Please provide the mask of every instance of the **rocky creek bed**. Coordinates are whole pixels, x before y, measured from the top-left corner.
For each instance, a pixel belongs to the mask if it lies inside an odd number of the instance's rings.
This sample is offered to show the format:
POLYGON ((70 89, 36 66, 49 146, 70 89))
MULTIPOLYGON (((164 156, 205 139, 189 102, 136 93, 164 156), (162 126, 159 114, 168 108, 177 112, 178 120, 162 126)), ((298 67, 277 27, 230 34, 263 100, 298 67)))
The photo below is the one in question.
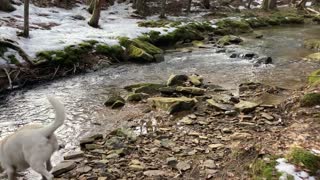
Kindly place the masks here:
MULTIPOLYGON (((109 98, 105 104, 111 108, 120 108, 126 103, 143 104, 144 115, 137 118, 132 119, 132 127, 117 129, 108 134, 96 134, 80 141, 82 151, 70 153, 64 157, 64 161, 53 170, 54 175, 63 179, 198 179, 232 179, 279 178, 282 174, 275 169, 275 157, 288 157, 289 160, 316 177, 319 176, 317 169, 320 168, 320 156, 310 153, 314 160, 312 166, 305 161, 299 162, 294 162, 296 154, 288 156, 292 144, 303 145, 305 149, 319 148, 319 137, 313 135, 319 131, 319 124, 312 118, 317 108, 309 109, 300 109, 300 97, 293 97, 274 104, 258 103, 252 100, 267 94, 280 97, 292 92, 285 89, 258 83, 244 83, 239 86, 239 96, 234 95, 220 86, 205 84, 202 77, 198 75, 172 75, 166 83, 159 84, 145 83, 128 86, 124 88, 132 93, 125 99, 116 95, 109 98), (302 126, 305 133, 301 134, 302 126), (266 168, 269 172, 265 173, 266 168)), ((301 152, 309 152, 300 147, 301 152)))

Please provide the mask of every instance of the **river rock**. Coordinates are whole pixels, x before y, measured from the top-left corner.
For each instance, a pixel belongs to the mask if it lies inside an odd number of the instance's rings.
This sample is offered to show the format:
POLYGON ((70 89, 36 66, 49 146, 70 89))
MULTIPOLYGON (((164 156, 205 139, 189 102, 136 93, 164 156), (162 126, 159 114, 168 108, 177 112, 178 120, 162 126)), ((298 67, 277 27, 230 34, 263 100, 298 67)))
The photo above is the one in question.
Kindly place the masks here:
POLYGON ((149 177, 160 176, 165 176, 167 173, 165 171, 159 170, 147 170, 149 171, 144 171, 143 173, 144 175, 149 177))
POLYGON ((218 149, 223 147, 226 145, 220 144, 211 144, 207 146, 211 149, 218 149))
POLYGON ((169 87, 164 87, 159 89, 160 92, 165 95, 171 95, 175 93, 176 92, 176 88, 175 87, 167 86, 169 87))
POLYGON ((179 92, 188 94, 197 95, 201 95, 205 94, 206 90, 201 88, 193 87, 186 87, 178 86, 177 88, 176 86, 176 91, 179 92))
POLYGON ((244 41, 240 38, 240 37, 232 35, 226 35, 219 39, 217 43, 220 45, 226 46, 224 45, 238 44, 244 41))
POLYGON ((193 109, 192 108, 195 104, 196 103, 194 99, 183 97, 175 98, 157 97, 153 97, 155 98, 150 98, 147 100, 149 104, 153 107, 161 109, 167 111, 169 111, 169 113, 173 113, 181 111, 189 110, 193 109))
POLYGON ((166 159, 166 162, 168 166, 172 168, 176 167, 176 166, 178 163, 177 159, 174 157, 170 157, 166 159))
POLYGON ((218 103, 212 99, 208 99, 207 102, 209 106, 214 108, 218 110, 229 111, 230 111, 235 109, 233 105, 228 104, 218 103))
POLYGON ((241 112, 247 113, 252 111, 255 110, 255 109, 259 104, 253 102, 245 101, 240 101, 239 103, 235 104, 235 108, 239 110, 241 112))
POLYGON ((320 61, 320 52, 316 53, 314 53, 309 55, 304 59, 308 60, 315 61, 320 61))
POLYGON ((132 101, 130 102, 135 101, 137 102, 149 97, 149 95, 144 93, 132 93, 127 96, 127 101, 132 101))
POLYGON ((81 151, 77 152, 73 152, 68 154, 64 156, 64 160, 68 160, 80 158, 84 157, 84 153, 81 151))
POLYGON ((188 81, 189 77, 186 75, 171 75, 167 81, 167 86, 182 86, 188 81))
POLYGON ((125 102, 120 100, 116 101, 111 107, 113 109, 119 108, 124 106, 125 104, 125 102))
POLYGON ((310 40, 305 40, 304 43, 304 47, 309 48, 307 49, 311 49, 320 50, 320 39, 308 39, 310 40))
POLYGON ((203 79, 203 77, 198 75, 190 75, 192 76, 188 76, 189 80, 194 86, 198 86, 202 85, 203 79))
POLYGON ((254 61, 254 65, 257 66, 264 64, 272 64, 273 61, 271 57, 264 56, 266 57, 261 57, 255 60, 254 61))
POLYGON ((85 167, 80 167, 76 169, 76 172, 80 174, 82 174, 90 172, 92 169, 90 166, 83 166, 85 167))
POLYGON ((182 118, 182 119, 178 122, 186 125, 190 125, 193 124, 193 120, 190 118, 186 116, 182 118))
POLYGON ((57 177, 64 173, 65 173, 69 171, 70 171, 76 167, 76 163, 73 161, 64 161, 62 162, 56 166, 54 167, 53 168, 52 173, 54 177, 57 177))
POLYGON ((189 170, 191 167, 189 163, 185 161, 181 161, 183 162, 179 162, 176 167, 178 170, 183 171, 189 170))
POLYGON ((125 101, 121 96, 117 95, 113 95, 109 97, 108 100, 103 104, 106 106, 112 106, 118 101, 124 103, 125 101))
POLYGON ((212 169, 216 168, 216 165, 213 160, 206 160, 203 164, 203 166, 207 168, 212 169))

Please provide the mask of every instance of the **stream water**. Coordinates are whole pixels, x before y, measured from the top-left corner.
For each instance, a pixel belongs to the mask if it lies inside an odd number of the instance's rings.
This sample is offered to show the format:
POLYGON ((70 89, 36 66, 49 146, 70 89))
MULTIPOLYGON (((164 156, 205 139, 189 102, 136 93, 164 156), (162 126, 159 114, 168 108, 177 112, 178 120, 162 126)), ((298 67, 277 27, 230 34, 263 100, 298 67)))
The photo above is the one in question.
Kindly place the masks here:
MULTIPOLYGON (((4 100, 0 104, 0 122, 1 138, 13 132, 19 127, 29 123, 47 123, 52 121, 54 117, 53 111, 46 99, 46 95, 54 95, 61 99, 66 106, 67 114, 67 119, 65 124, 56 133, 60 142, 65 144, 66 148, 56 153, 53 159, 55 163, 61 161, 64 153, 77 149, 78 140, 82 137, 94 133, 105 133, 117 127, 126 125, 129 119, 139 113, 138 108, 129 105, 120 110, 112 110, 105 108, 103 104, 107 97, 111 93, 126 93, 121 88, 126 85, 142 82, 163 82, 172 74, 187 74, 196 73, 204 76, 205 80, 215 84, 220 85, 235 92, 240 82, 257 81, 287 88, 296 88, 300 86, 305 82, 307 74, 320 67, 319 65, 301 60, 304 56, 313 52, 303 48, 303 40, 311 38, 320 38, 320 26, 299 26, 295 27, 291 27, 257 30, 265 36, 261 39, 256 39, 248 35, 244 35, 245 43, 240 46, 234 46, 230 48, 238 52, 252 52, 273 57, 274 65, 264 65, 257 67, 253 66, 252 62, 242 59, 236 59, 229 58, 230 54, 224 53, 217 53, 215 48, 199 49, 189 53, 178 52, 166 54, 165 61, 158 63, 145 65, 129 64, 115 66, 91 73, 57 80, 34 87, 13 92, 4 100)), ((27 173, 27 179, 37 179, 34 173, 27 173)))

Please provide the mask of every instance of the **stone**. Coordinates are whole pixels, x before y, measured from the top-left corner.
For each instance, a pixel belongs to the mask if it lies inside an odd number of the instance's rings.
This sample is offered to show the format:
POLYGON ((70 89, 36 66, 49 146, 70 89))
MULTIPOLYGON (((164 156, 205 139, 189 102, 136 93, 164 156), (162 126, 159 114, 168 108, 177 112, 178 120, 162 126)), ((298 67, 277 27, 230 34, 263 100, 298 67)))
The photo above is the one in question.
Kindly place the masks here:
POLYGON ((127 101, 132 101, 130 102, 134 101, 137 102, 149 97, 149 95, 144 93, 132 93, 127 96, 127 101))
POLYGON ((86 18, 81 15, 73 15, 72 18, 76 20, 86 20, 84 19, 86 18))
POLYGON ((245 101, 241 100, 243 101, 238 102, 240 103, 235 104, 235 108, 241 112, 247 113, 255 110, 255 109, 259 104, 253 102, 245 101))
POLYGON ((80 146, 83 147, 87 144, 91 144, 94 143, 95 139, 90 137, 87 137, 80 140, 80 146))
POLYGON ((213 160, 206 160, 203 164, 203 166, 207 168, 212 169, 216 168, 216 165, 213 160))
POLYGON ((190 110, 195 104, 195 100, 190 98, 183 97, 175 98, 157 97, 153 97, 155 98, 148 98, 148 103, 153 107, 167 111, 171 112, 174 109, 172 108, 176 108, 175 111, 179 111, 190 110))
POLYGON ((182 93, 184 93, 194 95, 204 95, 206 91, 205 89, 194 87, 186 87, 178 86, 177 88, 176 86, 176 91, 182 93))
POLYGON ((198 86, 202 85, 203 77, 196 75, 190 75, 192 76, 188 76, 189 80, 194 86, 198 86))
POLYGON ((86 144, 85 147, 85 149, 90 150, 98 149, 102 147, 101 145, 93 144, 86 144))
POLYGON ((235 140, 241 140, 248 139, 252 138, 252 135, 248 133, 243 133, 237 132, 235 133, 231 135, 230 134, 230 139, 235 140))
POLYGON ((267 113, 263 112, 261 113, 261 117, 262 117, 268 120, 274 120, 274 117, 267 113))
POLYGON ((113 153, 108 155, 107 154, 106 159, 115 159, 119 158, 119 154, 115 153, 113 153))
POLYGON ((142 63, 146 63, 155 61, 153 56, 152 55, 148 53, 144 50, 136 46, 131 44, 127 49, 128 55, 130 60, 133 61, 142 63))
POLYGON ((193 46, 196 47, 200 48, 205 47, 204 42, 195 40, 196 41, 192 41, 193 46))
POLYGON ((183 162, 179 162, 176 167, 178 170, 183 171, 189 170, 191 167, 189 163, 185 161, 181 161, 183 162))
POLYGON ((119 100, 115 102, 111 107, 113 109, 119 108, 124 106, 126 104, 124 103, 126 102, 122 101, 119 100))
POLYGON ((255 33, 255 38, 259 39, 263 38, 263 34, 257 33, 255 33))
POLYGON ((223 127, 222 132, 227 133, 232 133, 232 130, 229 128, 224 128, 223 127))
POLYGON ((162 139, 160 142, 161 147, 163 147, 169 149, 173 148, 175 145, 176 144, 172 141, 168 139, 162 139))
POLYGON ((133 164, 129 166, 129 169, 135 171, 141 171, 145 169, 146 168, 142 165, 139 165, 133 164))
POLYGON ((236 58, 239 57, 239 54, 235 53, 233 53, 228 57, 232 58, 236 58))
POLYGON ((122 102, 126 102, 125 101, 121 96, 117 95, 113 95, 111 96, 110 96, 104 104, 106 106, 111 106, 118 101, 122 102))
POLYGON ((208 99, 207 102, 209 106, 214 108, 218 110, 229 111, 233 110, 235 109, 233 105, 227 104, 218 103, 212 99, 208 99))
POLYGON ((170 157, 166 159, 166 162, 168 166, 172 168, 176 167, 176 166, 178 163, 177 159, 174 157, 170 157))
POLYGON ((76 169, 77 173, 82 174, 90 172, 92 169, 90 166, 83 166, 85 167, 80 167, 76 169))
POLYGON ((144 171, 143 173, 144 175, 149 177, 160 176, 165 176, 167 173, 165 171, 159 170, 147 170, 149 171, 144 171))
POLYGON ((244 41, 240 38, 240 37, 232 35, 226 35, 219 39, 217 43, 220 45, 224 45, 222 46, 228 45, 235 44, 239 44, 244 41))
POLYGON ((68 154, 64 156, 64 160, 68 160, 80 158, 84 157, 84 153, 81 151, 79 152, 73 152, 68 154))
POLYGON ((255 66, 259 66, 263 64, 272 64, 273 63, 273 59, 270 57, 264 56, 266 57, 261 57, 255 60, 254 59, 254 64, 255 66))
POLYGON ((184 85, 188 80, 190 78, 186 75, 171 75, 167 81, 167 86, 180 86, 184 85))
POLYGON ((316 53, 314 53, 309 55, 304 59, 308 60, 315 61, 320 61, 320 52, 316 53))
POLYGON ((68 172, 72 170, 76 167, 76 163, 73 161, 64 161, 62 162, 56 166, 54 167, 53 168, 52 173, 54 177, 57 177, 63 174, 64 173, 68 172))
POLYGON ((220 144, 211 144, 207 146, 211 149, 218 149, 223 147, 226 145, 220 144))
POLYGON ((190 118, 186 116, 187 117, 183 117, 179 122, 184 124, 187 125, 192 125, 193 123, 192 119, 190 119, 190 118))

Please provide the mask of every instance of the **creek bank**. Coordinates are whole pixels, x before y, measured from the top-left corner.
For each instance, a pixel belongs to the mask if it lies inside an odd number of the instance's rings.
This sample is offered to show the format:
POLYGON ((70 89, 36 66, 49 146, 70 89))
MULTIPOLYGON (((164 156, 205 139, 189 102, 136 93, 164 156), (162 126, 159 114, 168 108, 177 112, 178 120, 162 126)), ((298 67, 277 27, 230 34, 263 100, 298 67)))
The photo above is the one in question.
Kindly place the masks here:
MULTIPOLYGON (((13 44, 16 48, 1 43, 0 52, 0 57, 5 61, 0 71, 0 90, 3 91, 21 87, 26 85, 43 81, 48 81, 52 79, 67 76, 74 74, 88 72, 96 70, 100 68, 107 67, 115 63, 128 61, 138 63, 143 63, 158 62, 163 60, 163 49, 191 46, 202 48, 212 48, 204 44, 216 44, 220 36, 252 32, 254 28, 288 24, 300 24, 305 22, 310 22, 308 19, 304 20, 303 16, 296 12, 282 13, 270 12, 271 16, 267 18, 260 17, 259 15, 255 15, 250 18, 244 16, 238 20, 228 19, 224 19, 212 24, 212 22, 192 23, 172 22, 171 26, 177 28, 173 31, 165 34, 155 31, 143 34, 137 38, 133 39, 129 39, 125 37, 119 37, 119 45, 111 46, 95 41, 86 41, 77 45, 68 46, 61 50, 38 52, 36 58, 32 59, 25 54, 15 43, 9 40, 0 40, 3 42, 13 44)), ((154 23, 140 23, 140 26, 149 26, 154 23)), ((166 26, 160 23, 161 26, 166 26)))
MULTIPOLYGON (((122 178, 143 179, 147 178, 184 179, 194 173, 196 179, 217 178, 223 176, 230 178, 239 177, 249 178, 255 175, 249 166, 257 158, 264 162, 267 157, 274 154, 283 153, 283 148, 288 148, 280 137, 276 143, 274 138, 281 136, 280 132, 287 128, 293 123, 287 117, 287 113, 283 110, 289 107, 282 105, 289 103, 285 100, 276 104, 265 101, 252 101, 266 94, 281 96, 290 93, 285 89, 266 85, 259 83, 244 83, 240 85, 239 97, 218 86, 206 83, 199 75, 174 75, 168 81, 163 83, 149 92, 149 96, 138 102, 126 102, 136 104, 144 104, 149 110, 145 111, 145 115, 134 120, 135 124, 130 128, 123 128, 115 130, 109 134, 98 134, 84 139, 80 142, 84 156, 77 157, 74 161, 78 166, 71 171, 58 175, 63 179, 117 179, 122 178), (195 105, 191 108, 171 113, 167 110, 162 110, 163 104, 152 104, 147 100, 155 98, 174 99, 180 98, 187 99, 194 99, 195 105), (184 92, 178 91, 181 87, 203 89, 204 94, 195 94, 191 91, 184 92), (165 88, 172 88, 171 93, 160 91, 165 88), (193 84, 190 77, 197 77, 198 81, 193 84), (243 166, 236 168, 232 166, 241 162, 243 166), (220 108, 228 105, 230 108, 220 108)), ((125 87, 131 93, 137 88, 148 86, 153 83, 145 83, 125 87)), ((282 174, 271 173, 274 178, 282 174)), ((171 102, 164 107, 172 107, 171 102)))

